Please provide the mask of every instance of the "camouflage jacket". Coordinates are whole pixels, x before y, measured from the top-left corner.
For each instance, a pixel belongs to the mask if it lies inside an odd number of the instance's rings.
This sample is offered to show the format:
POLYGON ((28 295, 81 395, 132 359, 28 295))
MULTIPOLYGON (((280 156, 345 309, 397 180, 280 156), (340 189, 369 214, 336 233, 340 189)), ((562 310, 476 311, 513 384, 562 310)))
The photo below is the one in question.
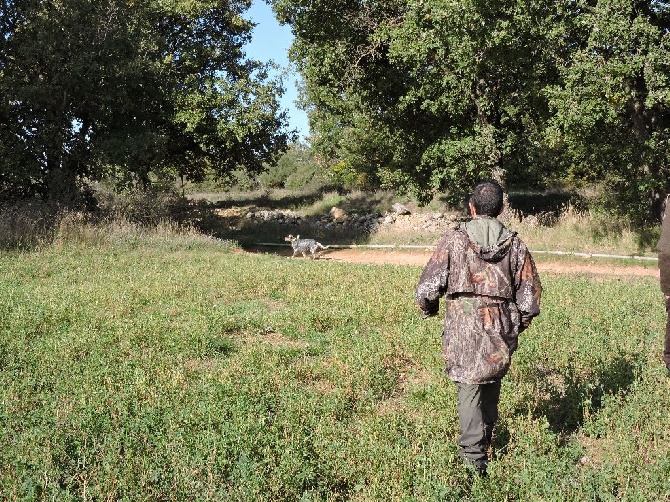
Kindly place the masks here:
POLYGON ((445 233, 421 275, 414 297, 424 316, 438 315, 440 298, 445 295, 445 321, 442 341, 447 372, 451 379, 463 383, 488 383, 503 377, 508 371, 512 354, 517 346, 518 335, 540 311, 541 283, 532 257, 526 246, 519 237, 493 218, 480 217, 461 224, 445 233))

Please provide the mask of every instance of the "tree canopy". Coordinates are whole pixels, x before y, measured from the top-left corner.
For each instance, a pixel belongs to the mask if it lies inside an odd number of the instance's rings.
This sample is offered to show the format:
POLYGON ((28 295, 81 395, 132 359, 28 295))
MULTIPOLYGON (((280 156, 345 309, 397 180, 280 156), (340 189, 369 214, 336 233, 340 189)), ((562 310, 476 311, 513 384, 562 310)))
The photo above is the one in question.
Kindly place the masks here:
POLYGON ((151 175, 183 175, 198 181, 208 170, 222 176, 239 167, 259 172, 265 162, 272 162, 296 136, 287 129, 286 112, 281 110, 278 100, 283 92, 282 81, 269 77, 267 65, 246 58, 243 45, 249 41, 253 24, 243 16, 251 2, 247 0, 100 0, 93 2, 86 0, 0 0, 0 197, 37 195, 62 199, 77 198, 85 182, 112 175, 121 183, 148 183, 151 175))
POLYGON ((659 194, 670 190, 667 172, 670 150, 667 134, 670 103, 668 94, 670 29, 669 3, 652 0, 564 0, 558 1, 448 0, 273 0, 273 6, 280 20, 291 25, 295 38, 291 53, 305 80, 304 99, 309 108, 313 144, 326 164, 335 170, 357 172, 364 181, 412 191, 426 201, 437 191, 451 193, 456 200, 480 177, 493 177, 514 185, 541 187, 558 180, 603 182, 620 209, 641 219, 646 218, 659 194))
POLYGON ((613 207, 643 220, 660 209, 661 195, 670 192, 670 44, 670 3, 655 1, 601 0, 581 14, 577 21, 588 29, 578 46, 570 54, 570 58, 560 68, 561 78, 558 84, 546 87, 552 113, 546 135, 552 147, 561 152, 566 163, 567 174, 573 178, 603 182, 608 189, 607 196, 613 207))

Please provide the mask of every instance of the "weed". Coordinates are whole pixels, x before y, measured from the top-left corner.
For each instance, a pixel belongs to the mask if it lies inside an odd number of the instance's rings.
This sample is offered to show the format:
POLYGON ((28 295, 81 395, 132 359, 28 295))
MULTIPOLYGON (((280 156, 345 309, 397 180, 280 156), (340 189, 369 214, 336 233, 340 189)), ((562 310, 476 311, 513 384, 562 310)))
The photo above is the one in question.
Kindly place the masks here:
POLYGON ((523 335, 510 372, 503 385, 500 422, 496 430, 488 480, 471 480, 458 461, 455 387, 444 377, 440 349, 441 319, 420 320, 413 304, 413 292, 420 270, 414 267, 349 265, 330 261, 291 260, 276 256, 237 254, 234 247, 166 225, 153 233, 128 223, 96 230, 61 226, 56 244, 24 253, 0 254, 0 437, 5 438, 0 454, 0 498, 4 499, 347 500, 587 500, 596 499, 661 500, 668 497, 668 384, 660 360, 665 314, 656 282, 648 279, 590 281, 577 277, 545 276, 542 314, 523 335))
MULTIPOLYGON (((160 219, 150 226, 131 219, 93 221, 78 213, 60 213, 47 223, 36 211, 4 213, 5 248, 14 252, 0 254, 0 437, 6 438, 0 453, 0 499, 93 499, 372 500, 518 500, 663 499, 668 497, 668 381, 659 362, 665 314, 656 282, 648 279, 591 281, 577 277, 546 276, 542 314, 524 334, 503 387, 500 422, 495 434, 490 476, 485 483, 469 479, 459 463, 455 441, 458 432, 454 386, 444 378, 440 354, 440 319, 420 320, 413 305, 413 292, 420 270, 412 267, 348 265, 330 261, 287 260, 277 256, 237 254, 237 243, 204 236, 190 226, 160 219)), ((532 247, 562 245, 632 254, 636 243, 626 226, 604 226, 592 215, 568 207, 552 218, 509 221, 532 247)), ((332 193, 323 198, 326 207, 336 203, 351 211, 386 203, 382 193, 367 200, 363 193, 348 198, 332 193)), ((435 234, 404 228, 391 235, 375 234, 360 239, 431 242, 435 234)), ((284 205, 263 192, 253 202, 284 205)), ((232 199, 217 204, 236 206, 232 199)))

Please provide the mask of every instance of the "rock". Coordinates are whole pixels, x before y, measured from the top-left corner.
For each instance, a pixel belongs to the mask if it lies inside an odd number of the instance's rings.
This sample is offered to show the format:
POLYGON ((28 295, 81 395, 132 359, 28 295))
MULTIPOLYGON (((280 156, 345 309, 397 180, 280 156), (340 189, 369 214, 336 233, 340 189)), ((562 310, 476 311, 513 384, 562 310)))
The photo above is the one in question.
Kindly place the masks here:
POLYGON ((334 207, 329 211, 334 222, 338 223, 342 223, 348 219, 348 216, 346 212, 340 208, 334 207))
POLYGON ((410 215, 411 213, 405 206, 399 203, 394 203, 392 207, 395 213, 399 215, 410 215))
MULTIPOLYGON (((232 220, 227 223, 232 226, 237 225, 237 219, 245 218, 252 224, 256 225, 265 222, 270 222, 280 225, 333 229, 338 228, 349 228, 372 233, 391 225, 401 230, 418 231, 443 232, 452 225, 457 216, 441 212, 411 213, 401 204, 397 203, 393 205, 394 211, 388 211, 383 214, 376 212, 365 214, 349 214, 341 208, 333 207, 329 213, 311 216, 301 216, 291 209, 264 209, 256 207, 250 207, 243 210, 239 208, 216 209, 214 214, 232 220)), ((530 217, 528 224, 540 224, 530 217)))
POLYGON ((536 215, 530 215, 523 218, 523 222, 524 224, 529 226, 530 227, 535 227, 539 226, 539 221, 536 215))

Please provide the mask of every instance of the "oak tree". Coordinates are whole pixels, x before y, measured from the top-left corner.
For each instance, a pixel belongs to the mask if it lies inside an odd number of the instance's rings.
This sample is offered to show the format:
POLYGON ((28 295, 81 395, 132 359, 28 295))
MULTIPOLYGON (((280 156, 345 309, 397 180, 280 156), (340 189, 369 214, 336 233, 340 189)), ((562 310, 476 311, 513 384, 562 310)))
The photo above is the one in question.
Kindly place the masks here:
POLYGON ((527 0, 516 2, 497 0, 273 0, 273 6, 280 20, 291 25, 295 38, 291 53, 305 80, 304 99, 310 118, 313 144, 323 162, 334 172, 365 183, 413 191, 424 201, 437 192, 448 192, 455 201, 480 177, 495 177, 514 186, 545 187, 557 181, 577 184, 597 181, 620 211, 643 223, 663 194, 670 191, 668 122, 669 114, 669 3, 657 0, 527 0))
POLYGON ((157 176, 185 175, 197 181, 207 170, 222 176, 239 167, 259 172, 264 162, 272 162, 295 136, 287 130, 286 112, 281 110, 278 100, 283 90, 281 81, 268 76, 268 66, 246 58, 244 46, 249 40, 253 24, 243 16, 251 1, 181 0, 2 0, 0 15, 0 189, 3 197, 37 195, 67 202, 76 200, 86 182, 111 175, 121 182, 147 184, 157 176))

